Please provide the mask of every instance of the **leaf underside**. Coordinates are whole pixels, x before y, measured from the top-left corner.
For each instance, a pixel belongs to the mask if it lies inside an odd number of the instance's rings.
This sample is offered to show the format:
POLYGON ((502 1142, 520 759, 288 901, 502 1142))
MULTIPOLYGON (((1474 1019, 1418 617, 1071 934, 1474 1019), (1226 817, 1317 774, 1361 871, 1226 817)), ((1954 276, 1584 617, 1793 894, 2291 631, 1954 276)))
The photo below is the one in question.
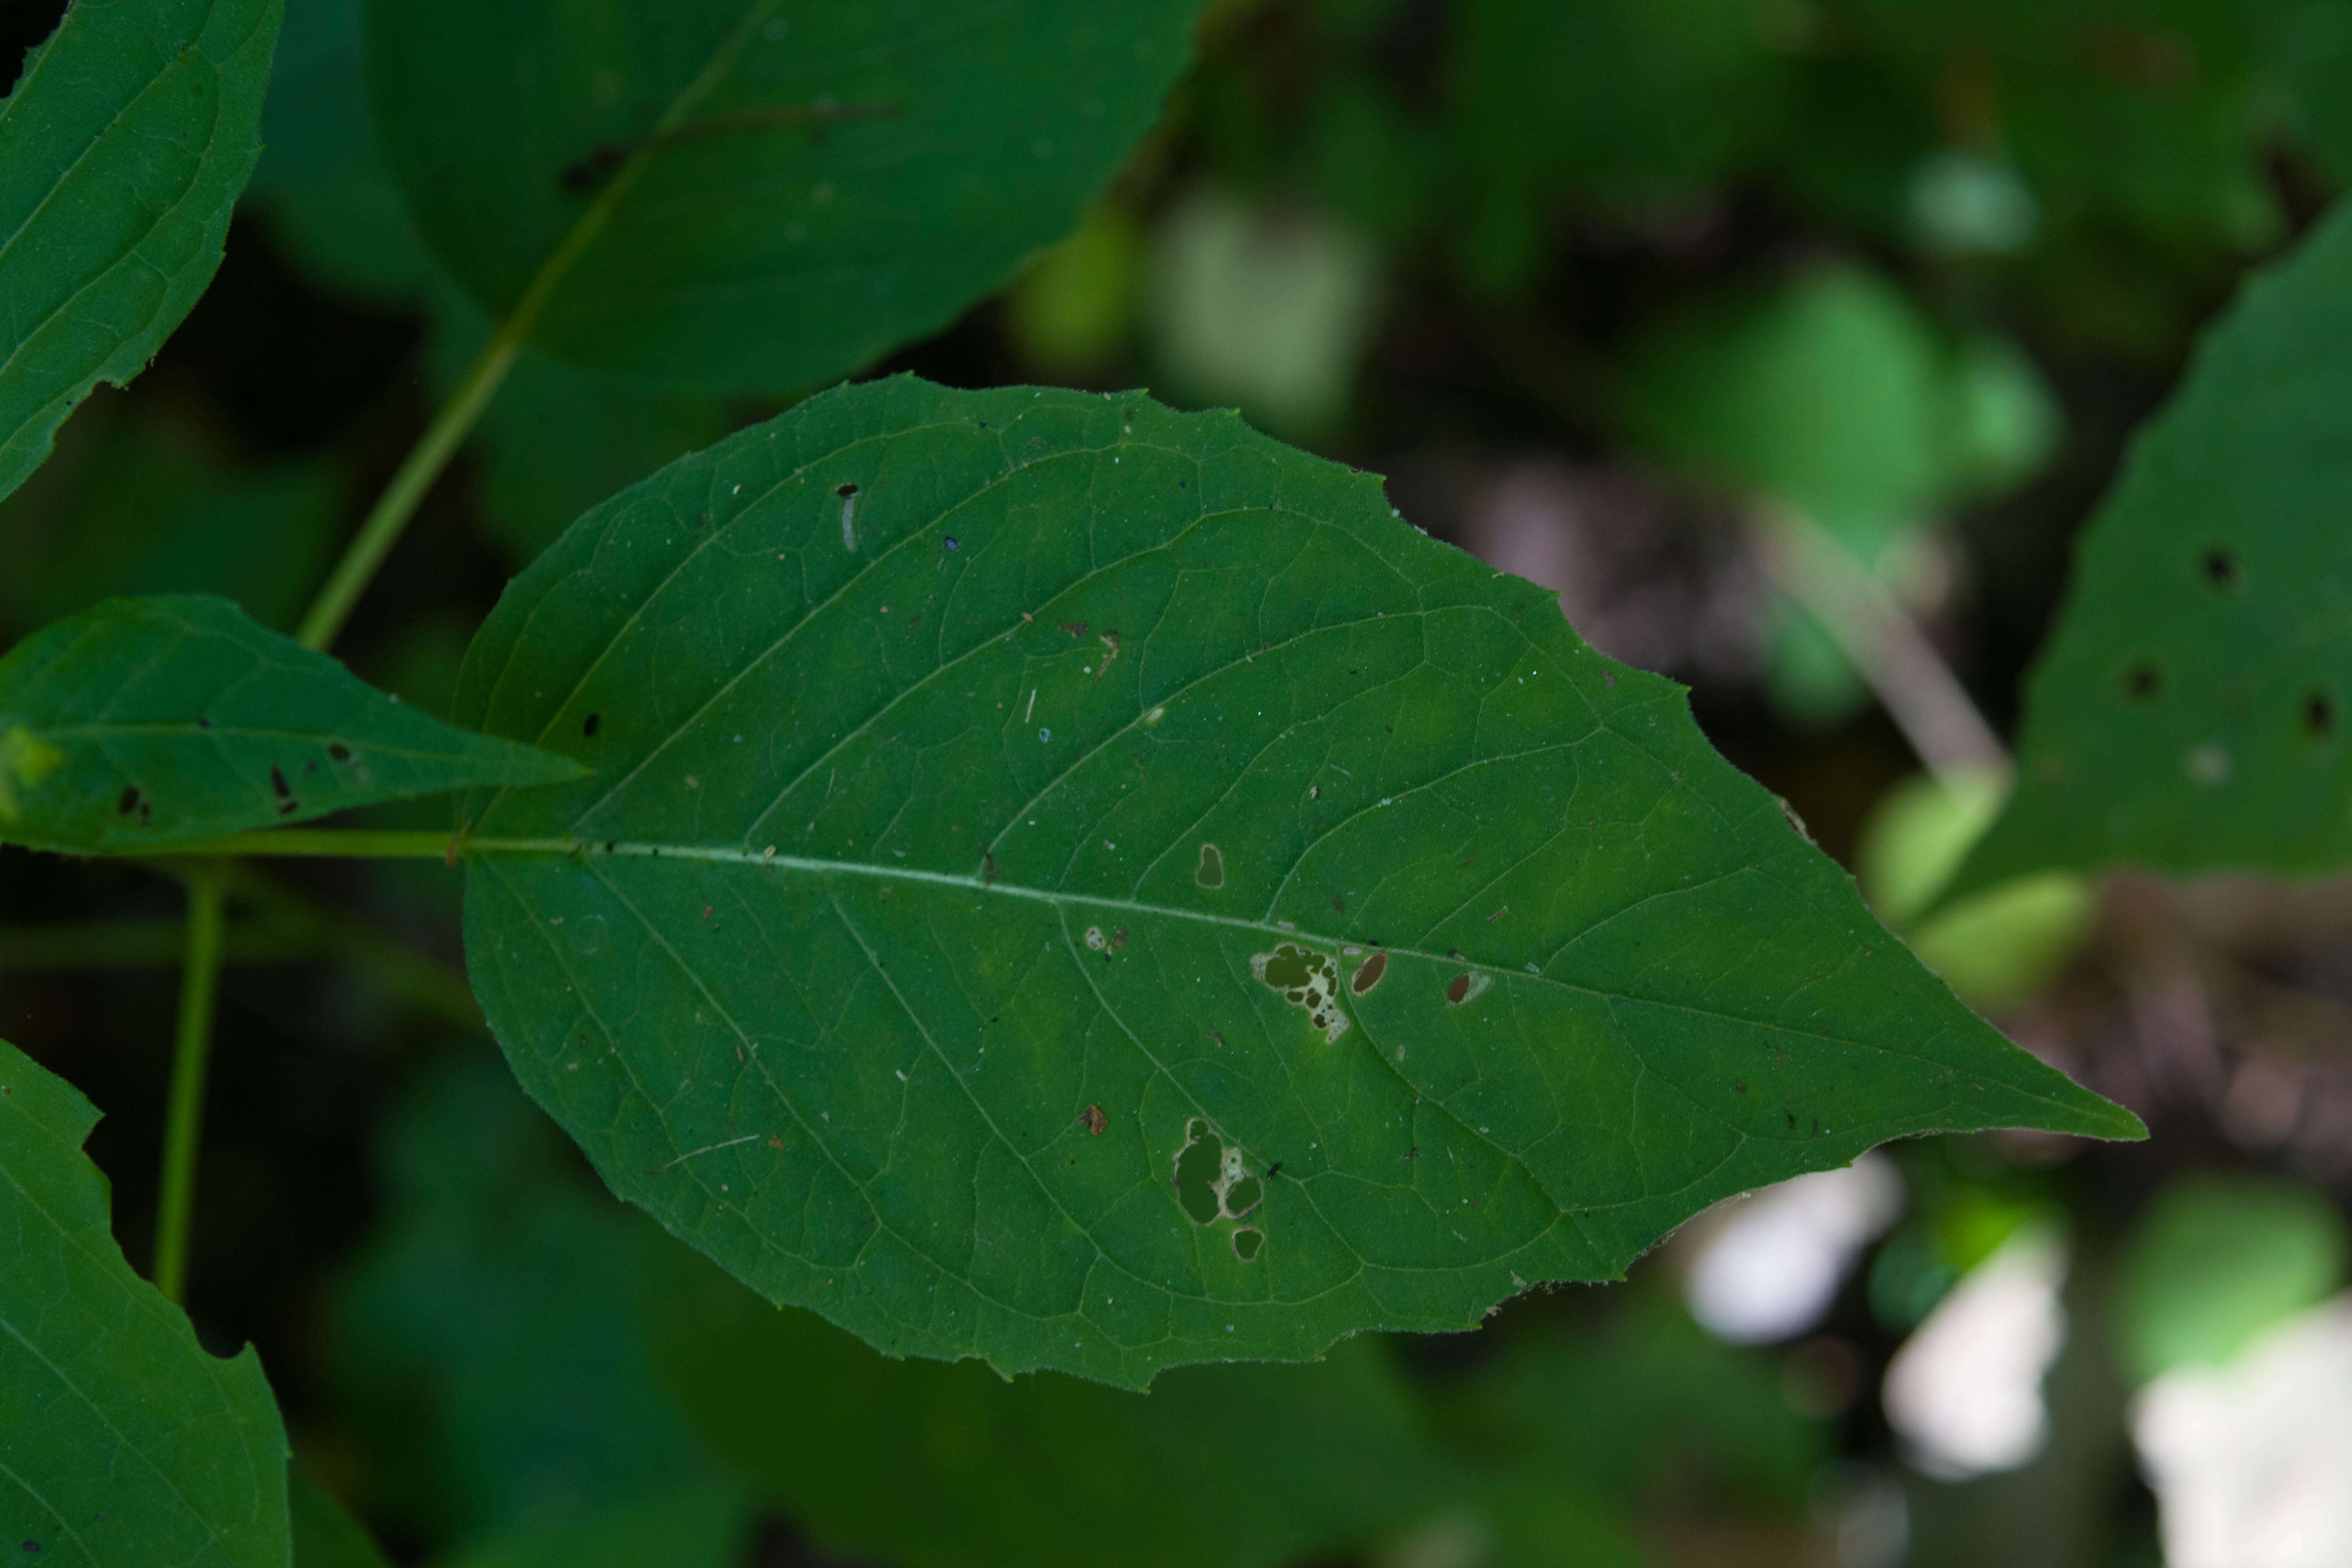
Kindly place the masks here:
POLYGON ((110 1229, 107 1182, 81 1150, 98 1114, 78 1092, 0 1040, 0 1536, 12 1561, 89 1568, 184 1563, 211 1568, 282 1568, 288 1560, 287 1439, 257 1357, 250 1347, 226 1362, 205 1353, 183 1313, 130 1269, 110 1229))
POLYGON ((2137 440, 2121 480, 2084 537, 2067 606, 2029 679, 2016 794, 1947 894, 1957 898, 2030 870, 2136 865, 2182 873, 2230 868, 2309 874, 2352 859, 2352 206, 2340 206, 2288 260, 2256 277, 2201 345, 2178 395, 2137 440))
POLYGON ((477 990, 516 1071, 625 1195, 772 1299, 811 1306, 887 1352, 1060 1369, 1129 1386, 1190 1361, 1310 1356, 1358 1329, 1456 1330, 1535 1281, 1607 1279, 1698 1208, 1910 1132, 2011 1124, 2126 1137, 2137 1121, 2011 1047, 1912 960, 1765 793, 1708 750, 1672 683, 1610 663, 1574 637, 1549 595, 1428 539, 1393 515, 1375 479, 1277 446, 1225 415, 1177 416, 1142 398, 1018 389, 967 395, 902 378, 832 392, 669 468, 588 514, 511 586, 468 653, 461 721, 580 757, 593 779, 469 803, 467 949, 477 990))
POLYGON ((578 776, 579 767, 561 757, 457 730, 366 686, 332 659, 258 626, 231 601, 200 595, 110 600, 36 632, 0 659, 0 841, 66 852, 133 853, 312 818, 351 806, 480 784, 528 785, 578 776))
POLYGON ((1009 279, 1032 252, 1065 234, 1151 123, 1184 60, 1196 0, 1156 0, 1109 7, 1081 0, 923 0, 784 6, 776 0, 378 0, 368 12, 369 76, 388 158, 425 240, 488 311, 504 316, 631 155, 644 151, 643 173, 551 294, 532 331, 537 345, 572 362, 711 390, 780 390, 821 384, 940 326, 1009 279), (688 110, 666 134, 656 129, 681 101, 688 110))
POLYGON ((283 0, 123 0, 122 4, 70 5, 50 39, 27 55, 14 91, 0 106, 0 300, 7 301, 0 334, 0 496, 14 490, 48 453, 55 430, 100 380, 123 384, 143 367, 205 289, 219 263, 233 205, 259 153, 259 117, 283 0))

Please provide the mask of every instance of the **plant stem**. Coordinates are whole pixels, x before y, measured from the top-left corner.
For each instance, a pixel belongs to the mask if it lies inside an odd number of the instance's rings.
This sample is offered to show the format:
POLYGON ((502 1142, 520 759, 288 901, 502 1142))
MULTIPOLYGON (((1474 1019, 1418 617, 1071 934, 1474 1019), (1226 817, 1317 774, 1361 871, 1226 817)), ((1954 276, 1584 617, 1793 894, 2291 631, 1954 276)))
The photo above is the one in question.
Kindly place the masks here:
POLYGON ((173 854, 192 858, 214 858, 241 856, 361 858, 425 858, 451 859, 459 839, 449 832, 315 828, 289 828, 250 831, 187 846, 173 854))
POLYGON ((223 945, 226 879, 218 867, 193 867, 186 875, 188 903, 187 937, 173 1066, 169 1096, 153 1268, 153 1281, 167 1300, 179 1303, 184 1297, 205 1082, 223 945))
POLYGON ((698 76, 667 109, 649 137, 623 163, 538 269, 484 350, 394 476, 303 618, 297 637, 307 647, 322 650, 331 644, 422 500, 506 377, 556 288, 604 230, 656 153, 677 138, 684 121, 725 76, 744 47, 779 6, 781 0, 756 5, 698 76))
POLYGON ((393 477, 304 616, 297 635, 304 647, 324 650, 334 639, 418 506, 510 370, 529 326, 520 309, 498 331, 393 477))
POLYGON ((1990 771, 2005 774, 2011 766, 2006 751, 1933 645, 1883 585, 1811 519, 1789 508, 1758 508, 1748 523, 1761 561, 1776 585, 1816 620, 1859 671, 1930 773, 1948 788, 1963 776, 1990 771))

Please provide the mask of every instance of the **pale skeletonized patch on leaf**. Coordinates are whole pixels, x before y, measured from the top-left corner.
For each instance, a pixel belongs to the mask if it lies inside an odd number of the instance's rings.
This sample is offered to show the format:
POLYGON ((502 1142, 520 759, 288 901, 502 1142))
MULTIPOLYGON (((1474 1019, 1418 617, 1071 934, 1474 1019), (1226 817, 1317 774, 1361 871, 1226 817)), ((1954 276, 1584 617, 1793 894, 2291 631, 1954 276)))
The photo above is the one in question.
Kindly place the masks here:
POLYGON ((467 944, 474 981, 511 1063, 615 1188, 772 1299, 810 1305, 888 1352, 1061 1369, 1131 1386, 1188 1361, 1312 1355, 1355 1330, 1461 1328, 1535 1281, 1605 1279, 1706 1204, 1913 1132, 2011 1124, 2125 1137, 2137 1121, 2016 1049, 1964 1007, 1865 912, 1849 879, 1789 826, 1777 801, 1708 749, 1673 684, 1608 662, 1575 637, 1549 595, 1428 539, 1391 513, 1375 479, 1277 446, 1225 415, 1174 415, 1142 398, 1018 389, 967 395, 902 378, 833 392, 667 469, 591 512, 511 586, 468 655, 461 721, 581 758, 593 779, 471 802, 467 944), (854 544, 839 527, 846 486, 857 496, 854 544))

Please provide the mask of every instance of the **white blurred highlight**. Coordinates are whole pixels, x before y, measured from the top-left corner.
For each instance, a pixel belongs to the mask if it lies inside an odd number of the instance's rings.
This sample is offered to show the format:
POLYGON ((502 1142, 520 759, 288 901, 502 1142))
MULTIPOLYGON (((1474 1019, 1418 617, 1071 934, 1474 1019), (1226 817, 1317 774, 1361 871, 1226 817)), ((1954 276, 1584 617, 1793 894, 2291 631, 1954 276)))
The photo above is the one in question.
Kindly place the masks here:
POLYGON ((2059 1296, 2068 1266, 2063 1241, 2053 1228, 2029 1226, 2018 1232, 1958 1283, 1892 1358, 1883 1387, 1883 1404, 1892 1427, 1906 1443, 1915 1467, 1937 1479, 1957 1480, 2019 1468, 2035 1458, 2048 1439, 2049 1418, 2041 1384, 2064 1341, 2067 1319, 2059 1296))
POLYGON ((2142 1392, 2133 1409, 2133 1433, 2149 1484, 2158 1496, 2165 1561, 2169 1568, 2339 1568, 2352 1562, 2352 1296, 2341 1297, 2269 1331, 2223 1368, 2183 1368, 2158 1376, 2142 1392))
POLYGON ((1892 1162, 1875 1152, 1864 1154, 1851 1167, 1803 1175, 1771 1187, 1725 1211, 1685 1277, 1685 1302, 1697 1321, 1718 1338, 1734 1342, 1759 1343, 1790 1339, 1813 1326, 1828 1309, 1859 1251, 1890 1226, 1900 1213, 1903 1198, 1901 1180, 1892 1162))

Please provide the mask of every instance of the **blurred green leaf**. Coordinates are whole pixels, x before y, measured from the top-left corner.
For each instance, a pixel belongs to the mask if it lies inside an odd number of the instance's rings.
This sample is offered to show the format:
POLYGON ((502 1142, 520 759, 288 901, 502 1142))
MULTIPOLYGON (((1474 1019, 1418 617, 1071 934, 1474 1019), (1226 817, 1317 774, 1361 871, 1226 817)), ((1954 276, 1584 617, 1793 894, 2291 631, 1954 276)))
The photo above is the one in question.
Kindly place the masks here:
POLYGON ((7 302, 0 340, 0 497, 15 489, 47 455, 56 429, 101 379, 121 385, 142 369, 205 290, 219 263, 234 202, 258 154, 258 122, 282 0, 121 0, 119 4, 70 5, 50 38, 28 53, 11 95, 0 104, 0 299, 7 302))
POLYGON ((2352 753, 2346 705, 2352 698, 2352 542, 2342 503, 2352 469, 2343 421, 2352 380, 2352 209, 2338 209, 2286 260, 2256 276, 2202 343, 2177 395, 2136 441, 2124 472, 2083 540, 2065 609, 2029 678, 2017 793, 1955 879, 1950 897, 1980 890, 2027 871, 2133 864, 2181 874, 2227 867, 2307 874, 2352 858, 2352 753))
POLYGON ((1668 1298, 1654 1295, 1633 1301, 1598 1336, 1530 1335, 1511 1342, 1455 1400, 1448 1423, 1472 1448, 1535 1464, 1541 1474, 1573 1478, 1595 1496, 1629 1502, 1656 1496, 1663 1486, 1713 1487, 1745 1498, 1751 1505, 1794 1514, 1830 1449, 1830 1434, 1822 1423, 1790 1409, 1775 1362, 1758 1352, 1721 1344, 1707 1336, 1668 1298))
POLYGON ((1345 418, 1376 316, 1379 259, 1363 238, 1306 208, 1255 208, 1227 191, 1203 190, 1181 202, 1165 216, 1154 238, 1148 309, 1160 383, 1178 401, 1197 405, 1236 405, 1255 424, 1297 439, 1330 434, 1345 418))
POLYGON ((1144 268, 1144 237, 1132 216, 1108 205, 1096 207, 1074 235, 1040 255, 1006 297, 1006 331, 1026 361, 1046 374, 1063 376, 1083 375, 1117 363, 1132 332, 1144 268))
POLYGON ((605 1503, 562 1523, 530 1525, 497 1531, 473 1541, 440 1561, 442 1568, 732 1568, 742 1560, 749 1521, 745 1505, 735 1487, 712 1480, 605 1503))
POLYGON ((781 5, 776 0, 410 0, 370 6, 369 80, 389 158, 425 239, 486 310, 503 318, 575 231, 583 243, 535 320, 530 341, 565 361, 717 391, 789 390, 824 384, 937 328, 1014 274, 1030 252, 1065 233, 1152 121, 1184 58, 1196 0, 1104 7, 1070 0, 781 5))
POLYGON ((490 1060, 471 1055, 438 1062, 408 1093, 383 1131, 378 1157, 386 1220, 338 1281, 329 1307, 331 1384, 340 1409, 359 1432, 372 1461, 368 1488, 376 1508, 424 1532, 481 1538, 483 1562, 535 1562, 610 1525, 624 1539, 637 1528, 604 1511, 644 1510, 648 1522, 680 1512, 723 1534, 735 1516, 707 1499, 708 1465, 657 1385, 635 1322, 630 1283, 632 1217, 583 1188, 568 1149, 490 1060))
POLYGON ((195 595, 110 600, 30 636, 0 659, 0 838, 28 847, 71 852, 136 853, 321 816, 353 805, 480 784, 522 786, 578 776, 583 770, 554 754, 459 731, 410 710, 353 679, 334 660, 259 626, 229 601, 195 595))
POLYGON ((326 566, 341 492, 339 475, 324 462, 299 462, 243 473, 215 461, 189 434, 151 419, 126 417, 94 424, 87 415, 62 437, 57 455, 27 486, 0 504, 0 526, 25 568, 0 577, 0 616, 25 631, 115 596, 195 592, 231 597, 264 626, 290 626, 326 566))
POLYGON ((776 1310, 681 1247, 648 1247, 640 1291, 666 1384, 714 1452, 833 1550, 924 1568, 1035 1564, 1266 1567, 1340 1550, 1474 1488, 1467 1468, 1434 1448, 1380 1345, 1367 1341, 1344 1345, 1320 1364, 1201 1367, 1166 1375, 1147 1396, 1046 1373, 1007 1382, 981 1365, 889 1362, 805 1312, 776 1310))
POLYGON ((98 1113, 78 1091, 0 1040, 0 1534, 13 1561, 78 1564, 79 1568, 147 1568, 165 1562, 236 1568, 282 1568, 288 1562, 287 1445, 281 1422, 257 1354, 249 1346, 231 1361, 207 1355, 182 1311, 129 1268, 110 1228, 108 1181, 81 1151, 98 1113))
MULTIPOLYGON (((304 0, 284 33, 265 121, 270 142, 248 195, 300 266, 326 288, 357 300, 419 308, 432 319, 427 368, 440 393, 453 388, 487 342, 491 325, 426 254, 379 148, 362 68, 361 0, 304 0)), ((732 423, 722 402, 705 395, 668 391, 571 366, 527 347, 470 435, 479 465, 478 514, 489 535, 513 563, 528 562, 590 505, 676 458, 719 437, 732 423)))
POLYGON ((1899 289, 1869 270, 1839 266, 1814 268, 1767 294, 1731 300, 1670 325, 1639 348, 1626 368, 1620 405, 1633 437, 1666 460, 1741 490, 1772 497, 1807 512, 1867 563, 1893 533, 1942 500, 1956 478, 1949 360, 1931 324, 1899 289))
POLYGON ((2134 1381, 2145 1383, 2177 1367, 2224 1365, 2264 1330, 2333 1294, 2346 1280, 2347 1243, 2344 1217, 2325 1193, 2289 1182, 2199 1173, 2179 1178, 2160 1193, 2139 1222, 2126 1251, 2117 1299, 2119 1351, 2134 1381))
POLYGON ((2152 238, 2206 237, 2244 252, 2277 237, 2281 221, 2262 170, 2254 21, 2259 6, 2243 0, 2131 0, 2124 5, 1981 5, 1952 8, 1988 52, 2001 140, 2046 207, 2060 214, 2095 213, 2127 223, 2152 238))
POLYGON ((1410 114, 1385 86, 1369 74, 1342 74, 1327 86, 1314 108, 1307 139, 1317 190, 1324 205, 1343 222, 1390 245, 1400 244, 1423 225, 1434 199, 1441 151, 1434 130, 1410 114))
POLYGON ((1974 1005, 1991 1011, 2012 1005, 2034 994, 2074 952, 2090 930, 2095 900, 2080 878, 2062 873, 2028 876, 1969 899, 1921 923, 1916 921, 1999 813, 2009 788, 2006 776, 1989 773, 1941 781, 1921 773, 1897 784, 1865 819, 1856 853, 1857 879, 1875 911, 1893 927, 1905 931, 1915 952, 1974 1005))
POLYGON ((262 120, 265 150, 246 196, 301 269, 336 293, 370 303, 404 305, 440 283, 441 275, 418 237, 383 159, 363 77, 362 0, 298 0, 282 28, 262 120))
POLYGON ((1844 874, 1790 829, 1779 804, 1706 748, 1675 688, 1594 656, 1543 593, 1426 538, 1393 513, 1374 479, 1282 447, 1226 416, 1173 415, 1147 400, 1020 388, 968 395, 903 378, 826 393, 606 502, 512 584, 469 654, 460 716, 594 761, 595 780, 472 804, 468 969, 509 1060, 614 1186, 774 1300, 812 1306, 887 1352, 1066 1370, 1132 1387, 1188 1361, 1309 1355, 1361 1328, 1467 1328, 1496 1302, 1543 1279, 1605 1279, 1707 1203, 1915 1131, 2021 1124, 2130 1137, 2137 1121, 2032 1059, 1973 1017, 1866 915, 1844 874))
POLYGON ((291 1524, 292 1568, 391 1568, 390 1563, 366 1530, 331 1496, 311 1480, 301 1464, 289 1467, 289 1488, 291 1524))
POLYGON ((2296 132, 2341 189, 2352 185, 2352 4, 2345 0, 2281 0, 2263 8, 2269 24, 2264 41, 2268 73, 2284 84, 2296 132))
POLYGON ((1705 195, 1761 151, 1788 106, 1784 62, 1767 44, 1768 8, 1742 0, 1588 0, 1570 5, 1546 0, 1466 0, 1461 7, 1449 93, 1454 142, 1474 184, 1495 198, 1547 210, 1562 193, 1582 205, 1629 210, 1705 195))

